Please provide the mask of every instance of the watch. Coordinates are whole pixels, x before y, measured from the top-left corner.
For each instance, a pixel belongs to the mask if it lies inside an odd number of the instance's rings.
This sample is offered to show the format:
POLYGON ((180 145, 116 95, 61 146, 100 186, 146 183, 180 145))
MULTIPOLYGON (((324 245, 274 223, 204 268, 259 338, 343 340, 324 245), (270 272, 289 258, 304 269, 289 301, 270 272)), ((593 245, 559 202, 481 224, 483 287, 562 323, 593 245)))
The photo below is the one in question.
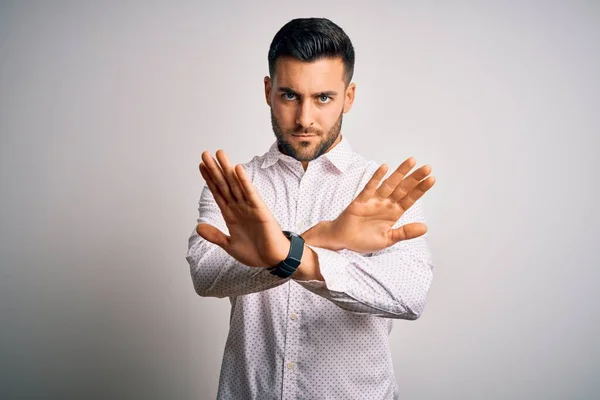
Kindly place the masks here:
POLYGON ((292 275, 300 264, 304 248, 304 239, 299 235, 293 232, 287 231, 283 231, 283 234, 291 241, 290 249, 287 258, 274 267, 266 268, 274 275, 276 275, 282 278, 286 278, 292 275))

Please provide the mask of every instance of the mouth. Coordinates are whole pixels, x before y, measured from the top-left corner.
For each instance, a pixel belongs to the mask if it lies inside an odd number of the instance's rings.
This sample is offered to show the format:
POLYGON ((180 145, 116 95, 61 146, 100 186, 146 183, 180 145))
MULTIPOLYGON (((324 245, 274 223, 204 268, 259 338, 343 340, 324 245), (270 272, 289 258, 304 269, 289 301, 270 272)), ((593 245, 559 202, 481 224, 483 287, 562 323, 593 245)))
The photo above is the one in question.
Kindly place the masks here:
POLYGON ((302 138, 306 138, 313 137, 318 136, 313 134, 308 135, 304 134, 292 134, 292 136, 302 138))

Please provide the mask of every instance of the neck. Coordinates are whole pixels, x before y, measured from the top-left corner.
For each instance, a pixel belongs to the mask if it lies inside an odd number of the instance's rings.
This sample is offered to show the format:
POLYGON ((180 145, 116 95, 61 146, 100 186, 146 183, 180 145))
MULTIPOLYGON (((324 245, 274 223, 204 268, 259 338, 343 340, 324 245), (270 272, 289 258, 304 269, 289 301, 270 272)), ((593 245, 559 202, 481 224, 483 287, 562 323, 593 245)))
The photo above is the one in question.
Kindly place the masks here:
MULTIPOLYGON (((328 153, 328 152, 336 146, 342 139, 342 134, 340 133, 332 145, 326 150, 324 154, 328 153)), ((309 162, 307 161, 305 162, 301 162, 304 171, 306 171, 309 162)))

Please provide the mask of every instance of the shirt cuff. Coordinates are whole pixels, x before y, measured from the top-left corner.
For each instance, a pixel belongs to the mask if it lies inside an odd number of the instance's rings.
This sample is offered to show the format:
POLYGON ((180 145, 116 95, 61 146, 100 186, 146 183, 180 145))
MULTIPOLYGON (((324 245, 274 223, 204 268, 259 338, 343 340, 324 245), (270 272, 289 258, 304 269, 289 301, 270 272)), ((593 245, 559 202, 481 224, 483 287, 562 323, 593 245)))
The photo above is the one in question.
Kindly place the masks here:
POLYGON ((345 293, 347 290, 347 272, 348 274, 347 266, 348 262, 345 257, 332 250, 312 246, 308 246, 317 254, 320 272, 324 279, 324 281, 314 280, 302 281, 302 284, 306 285, 318 290, 327 290, 335 292, 345 293))

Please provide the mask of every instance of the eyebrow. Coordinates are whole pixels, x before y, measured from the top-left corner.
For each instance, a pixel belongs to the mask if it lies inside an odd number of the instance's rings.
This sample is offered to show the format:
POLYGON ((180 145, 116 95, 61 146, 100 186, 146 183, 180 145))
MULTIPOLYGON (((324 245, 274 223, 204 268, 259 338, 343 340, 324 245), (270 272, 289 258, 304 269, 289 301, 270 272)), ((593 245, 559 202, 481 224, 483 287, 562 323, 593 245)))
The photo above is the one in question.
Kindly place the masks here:
MULTIPOLYGON (((329 96, 336 96, 338 93, 335 91, 330 90, 328 91, 324 91, 313 94, 313 96, 324 96, 322 95, 329 96)), ((291 88, 287 87, 279 87, 278 90, 280 92, 284 92, 289 93, 298 94, 296 91, 291 88)))

